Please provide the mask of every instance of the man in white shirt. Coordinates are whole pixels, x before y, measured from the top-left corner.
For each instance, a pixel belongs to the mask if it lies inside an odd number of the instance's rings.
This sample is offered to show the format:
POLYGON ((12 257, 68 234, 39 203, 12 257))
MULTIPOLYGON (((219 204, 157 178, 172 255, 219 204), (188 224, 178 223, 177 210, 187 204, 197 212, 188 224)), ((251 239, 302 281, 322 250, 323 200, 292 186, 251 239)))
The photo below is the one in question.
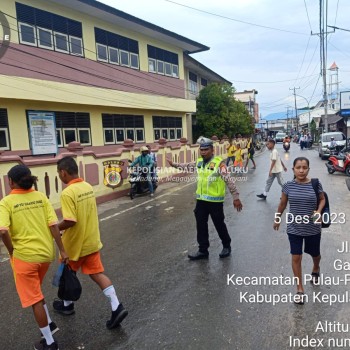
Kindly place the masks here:
POLYGON ((282 170, 287 171, 287 169, 280 157, 277 150, 275 148, 275 141, 271 139, 267 143, 267 147, 271 152, 270 157, 271 165, 270 163, 269 176, 267 180, 264 192, 258 195, 257 196, 257 197, 265 200, 275 178, 277 178, 278 183, 282 187, 285 182, 282 175, 282 170))

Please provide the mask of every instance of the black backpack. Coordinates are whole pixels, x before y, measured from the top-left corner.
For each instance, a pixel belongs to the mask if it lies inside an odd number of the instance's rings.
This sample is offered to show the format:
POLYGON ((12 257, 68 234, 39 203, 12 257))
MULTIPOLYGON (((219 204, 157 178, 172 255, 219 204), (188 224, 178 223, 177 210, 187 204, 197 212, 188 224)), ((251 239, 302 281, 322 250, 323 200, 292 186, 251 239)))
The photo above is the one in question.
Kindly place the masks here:
MULTIPOLYGON (((321 227, 324 228, 328 228, 331 224, 330 209, 328 196, 326 192, 323 192, 326 200, 324 208, 323 208, 321 213, 322 221, 321 227)), ((317 206, 318 208, 319 200, 319 194, 318 192, 319 180, 318 178, 315 178, 311 179, 312 186, 314 190, 317 197, 317 206)))

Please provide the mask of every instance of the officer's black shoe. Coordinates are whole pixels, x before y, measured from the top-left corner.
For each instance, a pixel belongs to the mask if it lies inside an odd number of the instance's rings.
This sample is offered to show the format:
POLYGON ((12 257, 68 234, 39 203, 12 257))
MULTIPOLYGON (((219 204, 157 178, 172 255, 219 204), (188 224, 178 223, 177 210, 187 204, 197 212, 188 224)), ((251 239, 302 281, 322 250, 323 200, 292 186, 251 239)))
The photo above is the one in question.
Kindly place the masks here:
POLYGON ((231 255, 231 248, 228 248, 224 247, 219 255, 220 258, 225 258, 231 255))
POLYGON ((188 257, 191 260, 197 260, 204 259, 208 259, 209 254, 207 251, 206 253, 198 251, 199 252, 197 252, 193 254, 189 254, 188 257))

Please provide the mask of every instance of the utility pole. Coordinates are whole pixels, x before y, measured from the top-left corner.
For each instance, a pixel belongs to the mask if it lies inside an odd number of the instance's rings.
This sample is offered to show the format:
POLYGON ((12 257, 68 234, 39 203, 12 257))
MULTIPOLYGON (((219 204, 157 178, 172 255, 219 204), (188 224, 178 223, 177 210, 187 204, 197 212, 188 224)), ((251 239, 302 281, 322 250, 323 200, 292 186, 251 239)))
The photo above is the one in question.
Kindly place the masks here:
POLYGON ((299 128, 298 117, 297 110, 296 95, 295 90, 297 90, 301 88, 299 87, 292 87, 294 88, 289 88, 289 90, 293 90, 294 99, 295 105, 295 112, 296 124, 296 128, 297 132, 299 132, 299 128))
POLYGON ((319 21, 320 33, 311 33, 311 35, 318 35, 320 38, 320 46, 321 68, 321 74, 323 78, 323 90, 324 112, 324 126, 325 132, 328 132, 328 101, 327 92, 326 73, 326 69, 327 61, 326 63, 327 45, 327 35, 330 33, 334 33, 335 29, 331 32, 327 32, 327 25, 328 17, 327 19, 328 11, 328 0, 320 0, 320 6, 319 21))

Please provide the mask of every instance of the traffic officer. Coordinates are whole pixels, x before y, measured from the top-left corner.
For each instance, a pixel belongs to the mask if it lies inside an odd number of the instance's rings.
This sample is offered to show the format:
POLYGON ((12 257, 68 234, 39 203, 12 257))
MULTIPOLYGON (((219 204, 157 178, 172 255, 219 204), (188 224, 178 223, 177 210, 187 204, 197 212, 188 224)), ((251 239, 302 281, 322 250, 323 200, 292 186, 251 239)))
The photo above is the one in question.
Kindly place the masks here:
POLYGON ((196 162, 186 163, 174 163, 171 159, 167 159, 169 165, 174 167, 197 172, 197 185, 196 196, 197 200, 194 212, 195 214, 197 229, 197 240, 199 245, 199 249, 196 253, 187 255, 190 260, 208 259, 209 254, 208 250, 209 244, 208 219, 210 215, 223 245, 223 249, 219 255, 221 259, 227 257, 231 254, 231 240, 224 219, 225 219, 223 205, 225 196, 226 184, 233 197, 233 204, 237 211, 242 211, 242 204, 239 198, 239 193, 236 187, 233 179, 228 172, 225 163, 222 158, 214 155, 213 142, 209 139, 201 136, 197 141, 200 146, 200 156, 196 162))

